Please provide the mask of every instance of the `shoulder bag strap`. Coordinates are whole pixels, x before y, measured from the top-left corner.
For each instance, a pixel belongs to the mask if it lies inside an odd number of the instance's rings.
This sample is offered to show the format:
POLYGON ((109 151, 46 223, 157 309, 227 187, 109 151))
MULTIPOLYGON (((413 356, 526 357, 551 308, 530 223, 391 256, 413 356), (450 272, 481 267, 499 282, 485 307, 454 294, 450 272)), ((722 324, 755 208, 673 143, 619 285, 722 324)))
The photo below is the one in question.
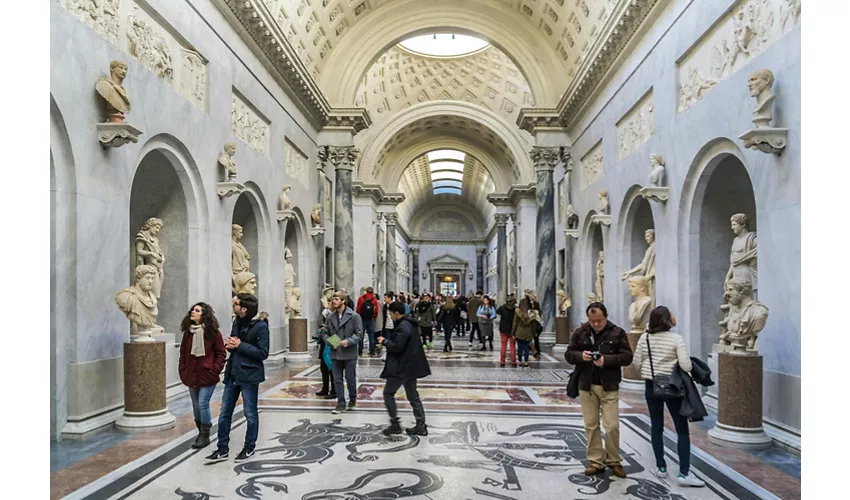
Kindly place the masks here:
POLYGON ((649 339, 650 334, 647 331, 646 335, 646 339, 647 347, 649 358, 651 370, 651 374, 653 379, 655 378, 654 371, 654 366, 653 366, 651 350, 649 339))

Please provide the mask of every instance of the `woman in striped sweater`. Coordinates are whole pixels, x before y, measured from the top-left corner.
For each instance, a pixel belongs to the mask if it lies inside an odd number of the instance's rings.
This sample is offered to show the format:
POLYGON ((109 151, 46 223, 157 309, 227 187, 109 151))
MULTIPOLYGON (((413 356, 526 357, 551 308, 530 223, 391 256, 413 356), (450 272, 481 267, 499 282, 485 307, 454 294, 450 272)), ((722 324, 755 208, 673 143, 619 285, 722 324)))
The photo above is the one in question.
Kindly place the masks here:
POLYGON ((704 487, 705 483, 689 473, 690 445, 688 422, 687 418, 679 414, 683 398, 656 397, 653 393, 653 370, 656 375, 671 375, 677 363, 681 370, 690 373, 692 369, 692 365, 686 344, 680 335, 670 331, 676 324, 676 319, 665 306, 659 306, 651 311, 647 330, 638 341, 632 363, 639 369, 646 386, 645 395, 651 419, 651 438, 653 450, 656 458, 657 470, 656 475, 662 478, 667 477, 667 466, 664 456, 663 436, 664 424, 664 406, 666 402, 678 436, 677 445, 680 471, 677 480, 680 486, 704 487))

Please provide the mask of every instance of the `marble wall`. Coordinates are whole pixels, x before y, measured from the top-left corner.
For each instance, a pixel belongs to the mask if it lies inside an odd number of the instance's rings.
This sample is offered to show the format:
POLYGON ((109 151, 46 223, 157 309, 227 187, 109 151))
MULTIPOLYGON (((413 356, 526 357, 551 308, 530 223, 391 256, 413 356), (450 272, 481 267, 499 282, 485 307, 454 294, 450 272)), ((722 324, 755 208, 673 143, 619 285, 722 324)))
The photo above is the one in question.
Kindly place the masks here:
MULTIPOLYGON (((574 309, 584 307, 586 294, 592 290, 596 248, 600 242, 592 236, 597 229, 586 223, 586 215, 598 206, 597 192, 608 190, 613 224, 601 229, 606 256, 605 273, 606 300, 614 322, 623 325, 628 305, 627 285, 618 274, 634 266, 644 249, 629 221, 636 188, 648 185, 650 152, 662 155, 666 163, 666 184, 671 188, 667 204, 652 202, 650 208, 657 239, 657 303, 670 306, 679 319, 678 331, 686 338, 693 355, 703 356, 719 334, 714 309, 722 294, 722 277, 728 268, 729 245, 732 237, 728 216, 736 212, 749 212, 759 235, 759 299, 770 308, 770 318, 758 344, 764 359, 764 415, 766 422, 774 422, 800 432, 800 186, 801 62, 800 29, 793 17, 779 30, 785 2, 720 0, 713 2, 672 1, 658 12, 656 21, 635 45, 632 55, 615 71, 568 131, 574 139, 573 158, 582 158, 601 143, 605 165, 599 177, 585 183, 577 161, 573 174, 579 176, 570 193, 583 228, 571 260, 574 282, 574 309), (716 22, 727 23, 742 5, 748 9, 740 16, 762 37, 757 50, 737 61, 710 88, 680 110, 680 94, 690 83, 681 79, 682 67, 705 51, 726 49, 715 37, 716 22), (755 102, 746 89, 750 72, 766 67, 775 73, 774 126, 789 128, 788 145, 780 157, 745 148, 738 136, 751 127, 751 113, 755 102), (624 156, 618 150, 618 124, 651 92, 653 105, 653 132, 624 156), (742 168, 737 174, 729 161, 735 161, 742 168), (759 14, 759 8, 773 11, 771 16, 759 14)), ((574 325, 583 318, 583 310, 574 310, 574 325)), ((557 245, 563 249, 566 241, 560 235, 557 245)))
MULTIPOLYGON (((207 61, 205 94, 201 102, 128 51, 128 47, 89 27, 57 1, 50 6, 51 74, 52 255, 51 292, 56 304, 51 306, 53 350, 51 439, 58 437, 68 421, 78 422, 124 399, 113 368, 129 338, 129 324, 114 304, 114 293, 128 285, 132 254, 130 244, 139 220, 148 215, 170 218, 160 235, 171 266, 166 268, 166 288, 160 309, 168 331, 177 329, 176 320, 196 300, 211 302, 226 330, 230 313, 230 230, 238 197, 218 198, 215 188, 223 173, 216 162, 226 141, 237 144, 238 181, 245 185, 256 235, 256 249, 252 249, 251 271, 258 275, 261 310, 269 310, 274 349, 286 349, 283 319, 283 234, 274 216, 281 184, 294 184, 290 196, 298 214, 295 223, 300 241, 311 241, 304 216, 318 199, 318 177, 311 172, 297 179, 285 173, 287 141, 309 158, 307 165, 315 165, 316 131, 212 3, 201 2, 188 9, 184 3, 150 0, 148 4, 156 14, 144 22, 158 22, 169 37, 176 33, 207 61), (97 140, 95 124, 105 121, 102 106, 94 87, 98 78, 108 75, 110 60, 123 60, 130 66, 124 83, 133 104, 126 121, 144 132, 138 143, 104 150, 97 140), (260 153, 234 133, 232 112, 234 89, 268 120, 268 149, 260 153), (145 191, 177 189, 175 196, 152 202, 144 214, 131 210, 135 179, 148 179, 145 191), (143 174, 151 157, 168 174, 157 182, 143 174)), ((299 252, 300 281, 306 289, 302 305, 309 310, 318 299, 318 276, 312 252, 299 252)), ((74 429, 85 429, 85 421, 74 429)))

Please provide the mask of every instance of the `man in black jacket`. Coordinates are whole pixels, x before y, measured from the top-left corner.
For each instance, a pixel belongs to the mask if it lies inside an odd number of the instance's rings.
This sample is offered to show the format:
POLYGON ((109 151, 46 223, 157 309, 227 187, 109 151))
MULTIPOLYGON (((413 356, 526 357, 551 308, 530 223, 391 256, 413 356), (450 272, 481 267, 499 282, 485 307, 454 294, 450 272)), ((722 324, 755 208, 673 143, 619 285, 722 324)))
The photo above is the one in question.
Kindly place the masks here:
POLYGON ((258 300, 253 294, 239 293, 233 300, 233 311, 236 316, 230 334, 224 347, 231 352, 225 367, 224 386, 218 423, 218 438, 217 449, 204 459, 209 463, 219 462, 227 459, 229 454, 229 445, 232 416, 235 405, 241 393, 243 401, 243 409, 247 423, 244 446, 234 461, 241 462, 253 456, 259 429, 259 423, 257 405, 259 384, 265 380, 263 361, 269 356, 269 333, 267 317, 264 312, 258 317, 258 300))
POLYGON ((408 400, 411 404, 416 421, 415 427, 406 429, 407 434, 428 436, 424 409, 417 390, 417 379, 429 376, 431 372, 420 338, 418 324, 408 316, 404 315, 405 308, 403 303, 397 301, 388 306, 388 313, 396 327, 388 338, 380 337, 377 341, 386 347, 387 355, 386 363, 380 377, 387 380, 383 392, 384 402, 390 417, 391 425, 382 432, 386 435, 400 434, 402 430, 397 413, 395 394, 403 385, 408 400))
POLYGON ((579 395, 586 433, 588 466, 584 473, 589 476, 603 472, 608 465, 616 477, 625 478, 626 474, 621 464, 619 449, 619 384, 621 380, 621 367, 631 364, 633 355, 626 332, 608 320, 607 308, 601 302, 592 302, 586 309, 588 320, 573 332, 565 357, 567 362, 575 365, 578 372, 579 395), (605 446, 603 450, 600 432, 600 409, 602 414, 602 425, 605 431, 605 446))

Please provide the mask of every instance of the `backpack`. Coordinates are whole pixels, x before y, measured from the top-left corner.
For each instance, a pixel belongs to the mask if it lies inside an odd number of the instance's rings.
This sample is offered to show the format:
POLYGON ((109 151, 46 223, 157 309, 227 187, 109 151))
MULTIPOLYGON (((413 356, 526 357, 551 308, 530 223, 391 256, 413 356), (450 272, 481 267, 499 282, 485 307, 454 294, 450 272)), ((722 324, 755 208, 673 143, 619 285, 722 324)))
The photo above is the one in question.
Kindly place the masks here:
POLYGON ((364 295, 364 301, 361 307, 361 311, 360 316, 365 319, 370 319, 374 318, 375 313, 375 309, 374 302, 372 298, 366 299, 364 295))

